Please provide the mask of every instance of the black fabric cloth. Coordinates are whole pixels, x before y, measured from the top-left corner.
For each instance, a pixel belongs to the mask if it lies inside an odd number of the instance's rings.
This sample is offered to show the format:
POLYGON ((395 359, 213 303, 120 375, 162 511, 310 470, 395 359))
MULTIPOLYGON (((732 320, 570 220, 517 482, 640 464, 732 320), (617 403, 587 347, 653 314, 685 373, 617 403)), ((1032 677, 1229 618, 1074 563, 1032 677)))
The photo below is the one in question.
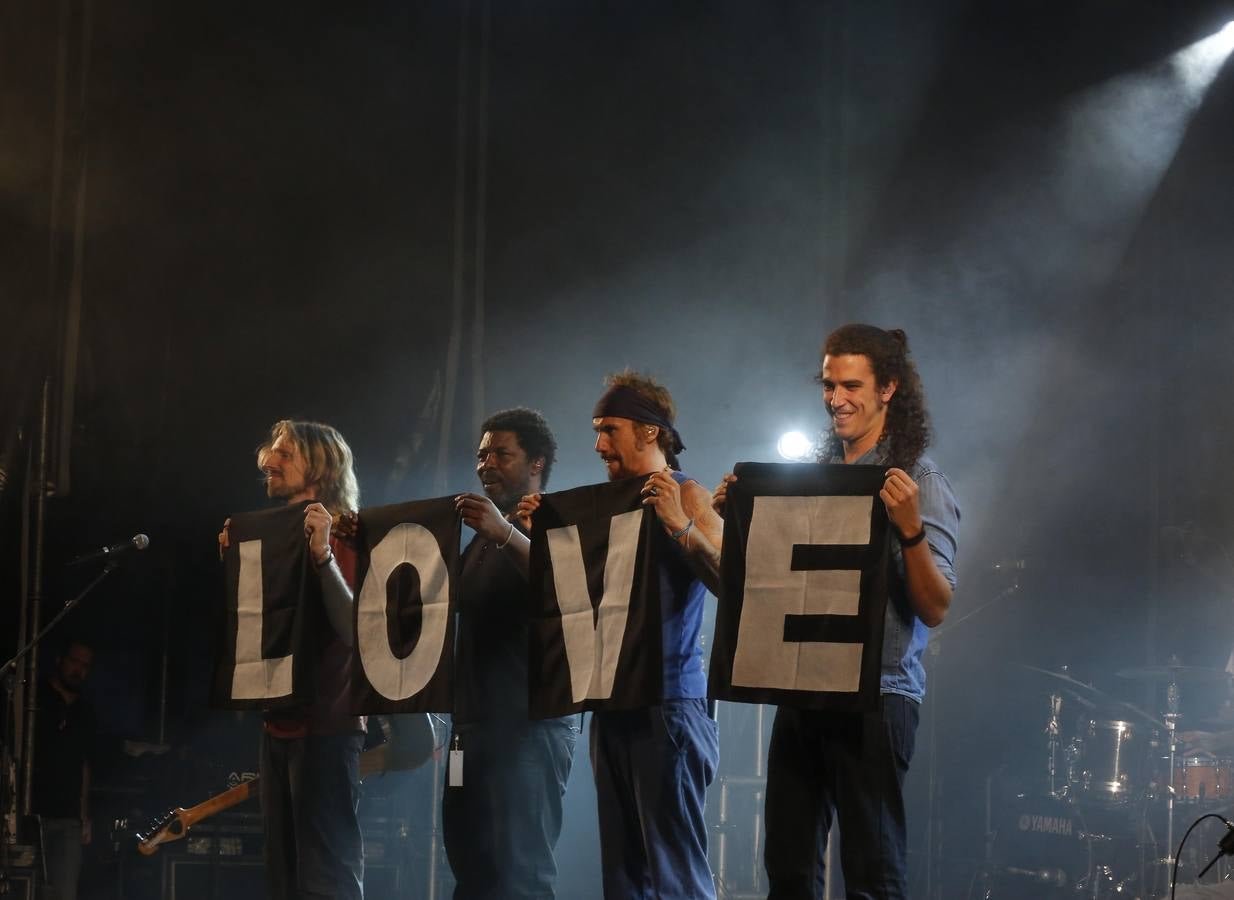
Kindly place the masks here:
POLYGON ((722 582, 709 680, 709 696, 724 700, 845 711, 875 709, 879 699, 885 615, 888 601, 889 529, 885 506, 878 495, 886 478, 884 466, 739 463, 733 468, 738 480, 730 486, 726 505, 721 574, 722 582), (825 570, 860 571, 859 599, 855 615, 801 614, 809 609, 806 573, 825 570), (862 513, 845 532, 865 532, 865 543, 815 543, 814 529, 827 531, 804 512, 789 512, 782 504, 816 500, 820 502, 860 502, 862 513), (853 689, 789 689, 771 682, 783 676, 788 683, 837 681, 838 659, 807 654, 812 645, 821 651, 860 644, 850 675, 860 672, 853 689), (743 621, 743 615, 757 619, 775 609, 774 627, 752 627, 743 621), (745 641, 744 670, 736 659, 741 641, 745 641), (764 504, 755 517, 756 501, 764 504), (767 502, 781 498, 779 507, 767 502))
POLYGON ((477 535, 468 545, 463 555, 459 580, 454 703, 453 720, 461 724, 485 721, 527 722, 529 709, 528 654, 528 623, 530 591, 527 581, 505 551, 477 535))
POLYGON ((848 900, 903 900, 906 896, 906 823, 902 787, 914 750, 920 705, 903 695, 885 694, 873 712, 842 713, 778 708, 768 751, 767 773, 765 862, 770 884, 768 900, 819 900, 823 897, 824 875, 822 859, 833 816, 839 815, 841 866, 848 900))
POLYGON ((38 714, 32 783, 32 811, 42 816, 80 821, 83 766, 88 760, 95 740, 96 724, 94 713, 88 701, 79 695, 73 703, 67 705, 62 696, 46 680, 40 684, 38 695, 38 714))
POLYGON ((641 491, 646 479, 640 476, 543 495, 532 522, 530 572, 532 599, 529 653, 530 678, 537 687, 529 708, 532 718, 551 718, 587 710, 640 708, 658 703, 663 695, 663 673, 659 571, 653 535, 661 526, 651 510, 643 506, 641 491), (625 616, 617 659, 603 656, 605 645, 611 650, 616 641, 598 641, 593 630, 618 622, 620 614, 625 616), (571 660, 566 631, 567 615, 581 640, 582 660, 571 660), (561 548, 561 559, 550 548, 554 532, 568 545, 576 534, 572 548, 561 548), (605 685, 605 658, 613 665, 611 686, 605 685), (621 573, 616 561, 619 557, 628 565, 621 573), (559 596, 558 583, 564 584, 567 595, 559 596))
POLYGON ((331 632, 321 605, 319 577, 309 571, 310 561, 303 529, 305 502, 272 509, 230 516, 228 548, 224 552, 224 618, 212 692, 212 705, 218 708, 268 710, 309 706, 315 699, 314 667, 331 632), (242 659, 241 643, 251 637, 255 624, 252 611, 245 608, 241 578, 246 572, 242 559, 242 545, 260 540, 261 633, 258 637, 260 659, 242 659), (291 656, 290 671, 276 676, 267 662, 291 656))
POLYGON ((367 713, 448 712, 452 711, 454 622, 458 577, 460 521, 452 496, 370 508, 359 511, 356 611, 356 644, 352 667, 353 709, 367 713))

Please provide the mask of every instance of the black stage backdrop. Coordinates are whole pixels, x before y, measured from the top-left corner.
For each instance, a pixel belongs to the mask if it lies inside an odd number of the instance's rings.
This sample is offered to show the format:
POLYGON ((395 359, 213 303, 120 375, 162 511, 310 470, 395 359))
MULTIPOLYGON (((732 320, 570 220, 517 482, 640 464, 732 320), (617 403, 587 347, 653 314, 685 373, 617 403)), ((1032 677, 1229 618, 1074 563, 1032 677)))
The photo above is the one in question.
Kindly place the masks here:
POLYGON ((533 718, 548 718, 585 710, 626 709, 659 703, 663 690, 659 591, 652 529, 660 527, 655 514, 641 505, 643 476, 544 495, 532 520, 530 577, 532 600, 529 635, 530 713, 533 718))
POLYGON ((734 470, 739 479, 728 490, 722 561, 722 580, 708 691, 718 699, 815 709, 856 710, 872 708, 878 699, 884 618, 887 600, 888 529, 885 507, 878 497, 887 469, 877 466, 738 463, 734 470))
POLYGON ((237 514, 230 517, 229 544, 223 556, 225 586, 224 621, 212 692, 213 706, 234 709, 269 709, 297 705, 312 699, 314 649, 313 636, 321 630, 313 625, 328 626, 321 613, 319 580, 305 577, 309 563, 303 525, 306 502, 263 511, 237 514))

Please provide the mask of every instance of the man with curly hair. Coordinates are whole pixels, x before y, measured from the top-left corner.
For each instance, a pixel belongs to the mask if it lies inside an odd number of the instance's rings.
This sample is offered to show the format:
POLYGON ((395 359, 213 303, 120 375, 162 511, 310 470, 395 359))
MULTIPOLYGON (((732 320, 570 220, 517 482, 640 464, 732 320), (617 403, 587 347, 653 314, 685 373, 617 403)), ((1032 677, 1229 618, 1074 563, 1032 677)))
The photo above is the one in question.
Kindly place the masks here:
MULTIPOLYGON (((832 426, 820 454, 819 462, 886 466, 886 479, 880 494, 892 527, 890 587, 885 622, 879 707, 865 714, 810 711, 781 707, 777 710, 768 755, 765 862, 770 884, 769 900, 822 897, 824 877, 822 861, 832 820, 839 819, 841 864, 848 900, 889 900, 906 897, 906 822, 902 788, 912 755, 925 682, 922 658, 929 630, 942 622, 953 596, 959 510, 948 479, 924 453, 930 436, 923 389, 903 331, 852 323, 835 330, 825 341, 819 381, 832 426)), ((716 489, 715 502, 722 504, 731 475, 716 489)))
POLYGON ((499 411, 482 423, 475 468, 484 493, 462 493, 455 500, 462 521, 477 532, 460 559, 454 701, 450 746, 464 752, 462 783, 445 787, 442 811, 445 848, 456 879, 455 900, 553 900, 557 873, 554 851, 563 823, 563 802, 580 725, 578 714, 544 720, 528 720, 529 540, 514 512, 521 498, 547 488, 557 444, 545 418, 536 410, 521 407, 499 411))

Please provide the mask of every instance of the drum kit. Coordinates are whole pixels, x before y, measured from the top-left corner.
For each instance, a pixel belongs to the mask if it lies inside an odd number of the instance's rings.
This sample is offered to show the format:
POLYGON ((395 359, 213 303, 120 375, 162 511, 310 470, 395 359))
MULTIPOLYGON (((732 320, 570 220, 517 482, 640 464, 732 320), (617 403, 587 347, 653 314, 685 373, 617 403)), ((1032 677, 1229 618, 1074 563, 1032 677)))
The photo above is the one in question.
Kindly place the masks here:
MULTIPOLYGON (((988 900, 1048 900, 1052 898, 1137 898, 1145 900, 1167 897, 1177 841, 1189 824, 1205 813, 1227 814, 1224 808, 1234 806, 1234 734, 1226 735, 1228 746, 1223 754, 1219 735, 1195 733, 1196 727, 1234 733, 1234 722, 1185 723, 1192 731, 1183 732, 1182 691, 1207 685, 1229 685, 1230 677, 1222 670, 1172 665, 1121 669, 1119 678, 1155 688, 1158 697, 1164 696, 1164 711, 1156 716, 1074 678, 1065 668, 1053 671, 1030 666, 1020 668, 1049 693, 1037 772, 1031 781, 1040 787, 1010 795, 990 813, 984 898, 988 900)), ((1191 880, 1216 846, 1216 838, 1196 835, 1187 841, 1204 859, 1184 858, 1184 875, 1191 880)))

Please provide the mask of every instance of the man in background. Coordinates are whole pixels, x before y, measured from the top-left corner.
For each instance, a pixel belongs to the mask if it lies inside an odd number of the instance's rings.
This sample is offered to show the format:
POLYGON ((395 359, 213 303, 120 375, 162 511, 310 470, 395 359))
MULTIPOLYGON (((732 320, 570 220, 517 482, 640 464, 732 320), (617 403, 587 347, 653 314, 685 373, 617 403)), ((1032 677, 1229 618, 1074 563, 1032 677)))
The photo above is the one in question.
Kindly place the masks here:
POLYGON ((43 897, 47 900, 75 900, 82 859, 82 847, 91 843, 92 833, 88 802, 90 786, 90 752, 95 736, 95 718, 90 704, 80 694, 92 668, 94 656, 92 648, 82 640, 71 640, 56 658, 53 672, 39 687, 35 759, 32 776, 32 810, 38 817, 44 869, 43 897))

